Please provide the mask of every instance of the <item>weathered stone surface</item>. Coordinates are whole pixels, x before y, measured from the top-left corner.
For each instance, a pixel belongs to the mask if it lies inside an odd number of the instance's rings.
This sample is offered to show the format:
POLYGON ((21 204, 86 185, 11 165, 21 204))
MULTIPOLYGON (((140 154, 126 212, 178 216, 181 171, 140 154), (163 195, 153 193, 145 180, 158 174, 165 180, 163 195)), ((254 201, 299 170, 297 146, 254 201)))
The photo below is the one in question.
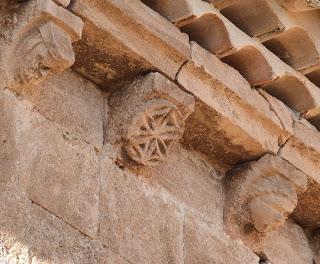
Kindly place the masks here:
POLYGON ((21 188, 26 191, 30 199, 79 229, 84 233, 90 236, 95 236, 98 230, 99 200, 99 169, 98 158, 93 146, 87 144, 79 140, 70 140, 66 134, 60 129, 43 120, 42 122, 31 120, 30 126, 23 131, 19 144, 19 175, 21 188))
POLYGON ((319 51, 317 44, 304 28, 297 24, 287 15, 283 15, 279 5, 270 3, 275 1, 253 0, 243 1, 224 1, 229 5, 220 12, 211 5, 199 0, 183 0, 180 8, 174 8, 176 1, 162 0, 162 5, 149 0, 149 5, 169 19, 173 19, 182 30, 188 34, 191 40, 195 41, 204 48, 222 58, 222 60, 240 72, 242 76, 246 78, 251 85, 257 87, 263 87, 266 91, 279 99, 292 108, 306 115, 307 119, 312 120, 320 115, 320 90, 296 69, 308 73, 315 67, 319 67, 320 60, 319 51), (261 41, 265 41, 263 45, 254 40, 239 29, 244 30, 248 35, 259 37, 261 41), (283 30, 281 34, 276 33, 283 30), (277 13, 281 13, 280 18, 277 13))
POLYGON ((33 108, 37 110, 48 119, 57 123, 67 130, 68 135, 65 136, 74 139, 82 139, 87 142, 92 144, 101 150, 103 142, 103 126, 104 100, 103 95, 97 87, 91 83, 83 79, 79 76, 71 71, 67 70, 62 74, 49 79, 37 86, 24 91, 24 94, 33 105, 33 108))
POLYGON ((130 173, 121 171, 110 159, 106 157, 101 162, 101 181, 100 204, 100 239, 106 246, 112 249, 118 254, 126 258, 131 263, 148 264, 183 263, 183 239, 182 235, 183 223, 183 216, 179 209, 168 199, 163 199, 152 188, 143 177, 138 178, 130 173))
POLYGON ((23 121, 24 116, 20 114, 25 111, 25 107, 23 105, 19 104, 15 97, 9 92, 4 90, 4 89, 0 83, 0 169, 0 192, 6 187, 8 183, 17 181, 15 174, 16 166, 15 161, 18 155, 19 150, 17 144, 16 137, 19 132, 19 127, 16 125, 23 121))
POLYGON ((0 76, 7 80, 8 86, 13 89, 19 89, 19 85, 28 85, 40 82, 50 75, 55 73, 60 72, 69 67, 75 62, 74 54, 71 43, 80 38, 83 25, 82 21, 77 17, 62 7, 59 6, 51 0, 37 0, 30 1, 19 8, 14 9, 8 14, 0 20, 0 27, 4 37, 1 40, 1 64, 3 65, 4 76, 0 76))
POLYGON ((261 255, 268 259, 271 263, 278 264, 303 264, 301 263, 309 264, 313 264, 313 253, 309 242, 301 227, 291 221, 287 221, 286 223, 277 230, 271 232, 267 234, 265 238, 257 240, 252 241, 252 245, 253 249, 261 255))
POLYGON ((278 116, 271 112, 268 102, 256 91, 251 89, 250 85, 241 77, 239 73, 227 65, 223 63, 216 57, 203 49, 195 43, 192 43, 192 60, 184 65, 177 76, 177 80, 186 90, 194 95, 196 99, 195 112, 186 122, 186 132, 183 138, 183 143, 207 155, 217 167, 225 169, 235 164, 262 156, 265 152, 271 152, 276 153, 278 150, 278 145, 289 137, 290 132, 285 130, 282 126, 278 116))
POLYGON ((2 127, 3 140, 1 144, 1 163, 5 164, 7 169, 1 170, 1 186, 9 182, 18 182, 21 190, 25 191, 30 199, 71 224, 90 236, 94 236, 98 228, 98 222, 99 164, 94 147, 80 140, 70 139, 66 131, 46 119, 37 112, 33 110, 31 105, 25 101, 18 101, 12 93, 1 91, 0 96, 1 111, 4 111, 2 127), (11 148, 6 147, 6 142, 10 144, 11 148))
POLYGON ((129 163, 129 159, 139 165, 148 166, 154 166, 166 160, 170 151, 181 138, 184 132, 185 126, 185 121, 194 109, 194 100, 193 96, 185 92, 165 77, 158 73, 151 73, 147 75, 137 78, 128 86, 112 94, 109 101, 110 108, 109 113, 109 121, 107 135, 107 140, 113 144, 120 144, 121 152, 119 155, 118 162, 124 165, 129 163))
POLYGON ((103 85, 113 80, 135 76, 144 72, 156 69, 173 80, 180 67, 185 61, 189 59, 190 53, 188 39, 187 35, 183 34, 169 22, 139 1, 111 0, 106 1, 98 0, 75 0, 71 8, 72 12, 78 15, 84 19, 85 25, 82 40, 75 45, 76 55, 76 62, 74 67, 77 71, 95 82, 103 85))
POLYGON ((70 3, 71 0, 54 0, 56 3, 64 7, 67 7, 70 3))
POLYGON ((320 2, 317 0, 281 0, 280 3, 286 8, 290 11, 297 12, 306 11, 320 8, 320 2))
POLYGON ((223 229, 223 217, 224 191, 222 181, 222 177, 205 161, 199 157, 196 153, 187 151, 179 145, 175 149, 169 156, 168 161, 162 165, 155 168, 151 171, 152 182, 160 184, 178 200, 182 202, 186 207, 200 215, 204 216, 204 218, 218 229, 223 229))
POLYGON ((103 246, 98 242, 89 239, 61 220, 34 204, 25 197, 19 194, 17 189, 11 188, 7 188, 5 191, 1 192, 0 197, 1 201, 0 206, 0 262, 4 264, 36 264, 53 263, 76 264, 128 264, 130 263, 103 246))
POLYGON ((213 228, 203 223, 197 221, 196 218, 189 214, 186 216, 184 226, 184 240, 185 244, 184 248, 185 256, 185 264, 201 264, 205 263, 216 264, 225 264, 238 263, 255 264, 259 263, 259 258, 242 244, 241 242, 231 239, 223 233, 216 233, 213 228))
POLYGON ((318 194, 320 190, 319 184, 320 182, 320 143, 320 133, 306 121, 295 121, 294 126, 295 134, 284 146, 279 152, 280 156, 287 160, 308 176, 308 190, 303 194, 299 195, 299 202, 294 214, 294 218, 303 226, 313 229, 318 227, 320 222, 320 214, 318 194))
MULTIPOLYGON (((293 123, 294 125, 292 110, 288 107, 282 102, 276 98, 270 95, 266 92, 263 90, 259 90, 259 92, 269 104, 270 106, 270 110, 276 114, 278 116, 283 127, 292 135, 294 134, 293 123)), ((280 141, 283 143, 288 139, 286 138, 285 138, 280 141)))
POLYGON ((259 232, 264 233, 275 229, 284 224, 287 218, 293 211, 297 205, 298 201, 297 195, 307 190, 307 176, 292 165, 279 157, 267 154, 258 160, 240 166, 228 173, 228 177, 226 183, 227 196, 225 206, 225 218, 228 230, 233 236, 243 237, 247 235, 248 227, 252 226, 259 232))

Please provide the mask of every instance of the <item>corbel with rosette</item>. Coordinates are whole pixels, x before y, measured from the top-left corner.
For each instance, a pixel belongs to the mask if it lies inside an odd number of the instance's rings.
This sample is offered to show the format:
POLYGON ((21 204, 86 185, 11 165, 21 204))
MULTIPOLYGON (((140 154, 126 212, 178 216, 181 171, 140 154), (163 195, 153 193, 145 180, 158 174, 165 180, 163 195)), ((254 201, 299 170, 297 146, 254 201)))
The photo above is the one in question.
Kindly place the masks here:
POLYGON ((165 77, 158 73, 151 73, 145 76, 139 77, 128 86, 114 93, 109 100, 110 110, 110 119, 108 125, 107 139, 113 145, 118 147, 119 151, 117 159, 118 163, 124 165, 128 165, 133 164, 143 166, 154 166, 159 164, 167 159, 170 152, 183 135, 185 127, 185 122, 189 115, 193 113, 194 107, 194 100, 193 96, 185 92, 165 77))

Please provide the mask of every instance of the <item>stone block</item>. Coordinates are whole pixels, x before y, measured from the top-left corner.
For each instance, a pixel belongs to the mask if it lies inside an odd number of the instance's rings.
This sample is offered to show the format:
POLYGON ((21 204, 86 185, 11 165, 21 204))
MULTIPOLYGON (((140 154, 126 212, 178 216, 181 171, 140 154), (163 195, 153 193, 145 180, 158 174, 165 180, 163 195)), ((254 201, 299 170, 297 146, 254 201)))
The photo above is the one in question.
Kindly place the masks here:
POLYGON ((18 144, 19 148, 18 170, 19 184, 21 189, 25 191, 30 199, 66 221, 88 235, 94 237, 97 233, 98 229, 99 201, 99 162, 94 147, 80 140, 70 140, 63 130, 40 117, 36 118, 29 115, 28 126, 19 131, 21 137, 18 144))
POLYGON ((193 215, 187 215, 185 219, 184 228, 184 245, 185 257, 184 264, 201 264, 205 263, 216 264, 244 263, 249 264, 259 264, 259 257, 256 255, 240 242, 229 238, 229 237, 222 232, 215 232, 214 229, 199 221, 193 215))
POLYGON ((192 211, 195 211, 218 229, 223 229, 223 217, 224 189, 222 179, 219 173, 216 172, 212 166, 205 161, 194 152, 190 152, 178 145, 170 155, 167 162, 160 166, 153 168, 150 175, 153 183, 161 185, 164 188, 179 201, 183 203, 185 207, 192 211))
POLYGON ((283 146, 279 152, 280 156, 288 161, 308 176, 308 187, 306 192, 299 195, 299 201, 294 213, 293 216, 299 223, 301 225, 311 229, 318 228, 320 221, 320 214, 318 194, 320 190, 320 134, 318 130, 312 126, 305 120, 296 120, 294 123, 294 127, 295 135, 283 146))
POLYGON ((125 258, 131 263, 148 264, 163 264, 172 263, 183 264, 183 240, 182 236, 183 222, 183 215, 175 205, 168 199, 164 199, 160 197, 158 192, 154 191, 145 178, 135 176, 129 172, 120 170, 109 158, 104 158, 101 162, 101 174, 100 211, 100 231, 99 238, 106 246, 125 258))
POLYGON ((12 187, 9 187, 0 194, 1 203, 0 206, 0 263, 21 264, 41 264, 45 263, 84 264, 130 264, 126 260, 105 247, 97 241, 91 240, 72 227, 42 208, 36 205, 29 200, 12 187))
POLYGON ((180 32, 177 28, 164 18, 149 8, 140 1, 110 0, 76 0, 71 7, 71 11, 84 19, 85 23, 82 40, 75 44, 76 56, 76 61, 74 67, 77 71, 97 83, 105 86, 112 81, 127 78, 131 78, 144 72, 155 70, 159 71, 173 80, 180 67, 185 61, 189 59, 190 53, 189 44, 187 35, 180 32))
POLYGON ((1 132, 1 157, 0 162, 4 167, 0 171, 0 188, 4 188, 10 182, 19 185, 21 190, 25 191, 30 199, 71 224, 90 236, 94 236, 98 228, 98 218, 99 168, 98 159, 94 147, 81 140, 71 139, 61 127, 49 121, 32 109, 32 105, 25 101, 19 100, 9 91, 0 90, 1 132))
POLYGON ((313 253, 308 239, 305 234, 303 229, 298 225, 292 221, 288 221, 277 230, 272 232, 268 233, 266 237, 262 239, 252 241, 252 249, 257 252, 266 259, 275 264, 303 264, 313 264, 313 253))
POLYGON ((232 165, 257 158, 267 152, 276 153, 278 150, 278 144, 290 136, 290 131, 288 131, 282 126, 278 116, 270 110, 270 106, 266 100, 256 91, 251 89, 250 85, 242 77, 237 71, 220 61, 217 57, 205 50, 195 43, 192 43, 192 60, 184 65, 177 76, 177 82, 196 98, 195 111, 186 122, 186 131, 183 138, 183 143, 187 146, 192 148, 208 156, 212 162, 217 168, 222 170, 229 169, 232 165))
POLYGON ((56 75, 31 89, 24 90, 24 94, 28 100, 32 103, 34 109, 35 109, 48 119, 60 125, 69 133, 69 137, 75 139, 81 139, 95 146, 96 148, 101 149, 103 142, 103 124, 104 102, 102 92, 93 84, 83 79, 75 73, 69 70, 60 75, 56 75))

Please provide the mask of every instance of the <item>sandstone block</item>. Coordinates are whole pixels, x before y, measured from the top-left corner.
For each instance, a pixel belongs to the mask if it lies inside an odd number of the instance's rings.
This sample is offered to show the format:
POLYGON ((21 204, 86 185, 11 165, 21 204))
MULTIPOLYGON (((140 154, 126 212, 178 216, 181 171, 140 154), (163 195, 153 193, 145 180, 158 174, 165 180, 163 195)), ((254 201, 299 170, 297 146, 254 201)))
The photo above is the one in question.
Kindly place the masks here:
POLYGON ((313 253, 308 239, 305 234, 303 229, 298 225, 292 221, 288 221, 282 226, 276 230, 268 233, 265 238, 251 241, 252 249, 256 252, 258 252, 272 263, 279 264, 303 264, 301 263, 312 264, 313 262, 313 253))
POLYGON ((173 80, 180 67, 190 56, 188 37, 182 33, 172 24, 139 1, 111 0, 106 1, 98 0, 75 0, 71 8, 72 12, 78 15, 84 19, 85 25, 82 40, 75 45, 76 54, 76 62, 74 68, 80 73, 97 83, 104 85, 114 80, 132 77, 150 70, 156 70, 161 72, 173 80))
POLYGON ((67 137, 74 139, 82 139, 100 149, 102 148, 103 138, 103 116, 104 110, 103 95, 97 87, 71 71, 65 71, 62 75, 55 76, 32 88, 24 91, 24 94, 28 100, 32 103, 33 107, 48 119, 62 126, 69 134, 67 137))
POLYGON ((259 258, 241 243, 239 241, 233 240, 228 237, 222 232, 216 232, 211 228, 205 224, 200 222, 192 215, 187 215, 184 224, 185 260, 184 264, 203 264, 201 263, 224 264, 237 263, 256 264, 259 262, 259 258))
POLYGON ((288 161, 302 171, 308 176, 308 187, 306 192, 300 195, 298 204, 293 216, 301 225, 313 229, 319 227, 320 216, 319 201, 317 198, 320 190, 320 175, 319 171, 320 167, 320 137, 319 132, 306 121, 295 121, 294 125, 295 135, 280 149, 279 155, 288 161))
POLYGON ((202 159, 194 152, 190 152, 186 150, 179 145, 175 149, 169 156, 168 161, 161 166, 152 169, 151 176, 152 182, 159 184, 175 197, 179 201, 183 203, 190 210, 195 211, 218 229, 223 229, 223 215, 224 193, 223 183, 217 172, 207 162, 202 159))
POLYGON ((66 221, 88 235, 94 237, 98 231, 99 199, 99 161, 93 146, 87 144, 80 140, 70 140, 64 131, 49 122, 42 119, 35 120, 29 117, 29 126, 23 128, 19 142, 19 161, 18 173, 20 188, 25 191, 30 199, 66 221))
POLYGON ((0 262, 14 264, 34 264, 53 263, 76 264, 128 264, 130 263, 103 246, 99 242, 91 240, 86 237, 66 223, 30 201, 22 195, 18 194, 18 190, 11 187, 0 193, 1 202, 0 207, 0 262))
POLYGON ((182 236, 183 222, 183 215, 175 205, 171 202, 160 197, 142 177, 138 178, 130 173, 121 171, 110 159, 104 158, 101 163, 101 177, 100 216, 100 239, 107 247, 112 249, 118 254, 126 258, 131 263, 152 264, 183 263, 183 240, 182 236))
POLYGON ((187 33, 191 40, 195 41, 204 48, 222 58, 222 60, 240 72, 253 87, 262 87, 269 93, 282 101, 290 107, 304 114, 309 121, 319 117, 320 111, 320 90, 302 74, 295 70, 300 70, 305 73, 319 69, 319 49, 316 43, 304 28, 290 20, 289 15, 284 15, 279 6, 263 0, 235 1, 220 1, 227 5, 222 9, 221 13, 211 5, 199 0, 180 0, 182 8, 174 8, 176 1, 164 0, 155 2, 151 0, 145 2, 179 26, 182 31, 187 33), (247 35, 259 38, 264 44, 259 43, 247 35))
POLYGON ((280 142, 289 137, 290 133, 281 124, 279 118, 270 110, 270 106, 258 92, 251 89, 250 85, 241 77, 239 73, 219 60, 218 58, 206 51, 196 44, 192 42, 192 60, 183 66, 177 77, 177 81, 189 92, 195 96, 196 100, 195 110, 194 114, 190 116, 186 123, 186 131, 183 138, 183 143, 187 146, 191 147, 205 154, 221 169, 227 169, 234 164, 253 159, 262 155, 267 152, 271 152, 276 153, 280 142))
POLYGON ((84 233, 94 237, 98 227, 98 198, 99 189, 98 160, 94 147, 80 140, 70 139, 65 130, 46 119, 37 112, 33 110, 31 104, 22 100, 18 101, 11 92, 1 90, 0 95, 1 127, 1 163, 4 167, 0 171, 1 184, 0 188, 4 187, 9 183, 19 184, 21 190, 25 191, 30 199, 66 221, 80 229, 84 233))

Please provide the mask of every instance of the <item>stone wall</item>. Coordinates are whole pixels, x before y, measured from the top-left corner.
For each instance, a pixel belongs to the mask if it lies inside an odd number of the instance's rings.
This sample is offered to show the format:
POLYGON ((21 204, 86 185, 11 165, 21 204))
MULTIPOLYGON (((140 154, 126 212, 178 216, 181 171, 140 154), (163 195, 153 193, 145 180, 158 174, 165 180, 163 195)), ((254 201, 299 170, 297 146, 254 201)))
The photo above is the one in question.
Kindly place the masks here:
POLYGON ((248 0, 248 8, 256 13, 266 4, 266 17, 283 30, 280 35, 258 23, 252 28, 237 11, 246 11, 241 1, 214 0, 210 1, 188 0, 171 1, 77 0, 71 1, 31 0, 24 3, 0 2, 0 253, 0 263, 100 264, 263 264, 318 264, 320 254, 318 232, 320 217, 318 191, 320 187, 320 137, 318 124, 320 92, 317 82, 318 61, 313 61, 319 45, 310 43, 318 34, 312 27, 308 28, 311 22, 320 23, 318 2, 306 6, 302 0, 257 2, 248 0), (307 31, 312 37, 306 41, 314 48, 308 60, 298 47, 285 46, 288 38, 304 38, 307 31), (291 61, 281 57, 272 47, 281 43, 294 55, 291 61), (207 39, 210 34, 220 34, 217 38, 207 39), (286 92, 289 86, 297 90, 286 92), (303 32, 294 32, 303 26, 303 32), (299 91, 302 100, 296 100, 299 91))

